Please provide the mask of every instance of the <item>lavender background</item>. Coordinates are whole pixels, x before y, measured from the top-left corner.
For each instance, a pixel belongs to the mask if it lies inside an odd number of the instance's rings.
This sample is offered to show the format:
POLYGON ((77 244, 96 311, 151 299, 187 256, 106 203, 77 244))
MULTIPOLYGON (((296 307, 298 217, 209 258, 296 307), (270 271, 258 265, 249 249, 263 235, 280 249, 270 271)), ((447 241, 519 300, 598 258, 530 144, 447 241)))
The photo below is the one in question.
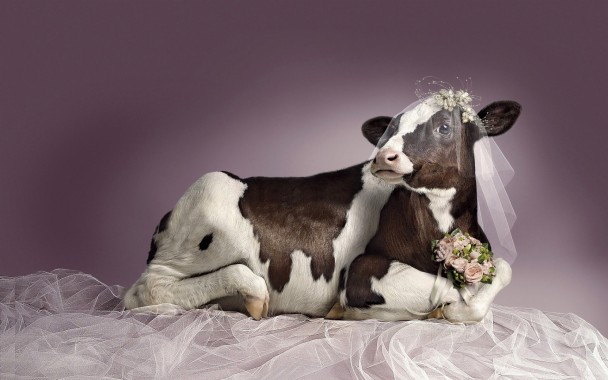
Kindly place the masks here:
POLYGON ((473 90, 485 103, 501 99, 515 99, 523 105, 523 114, 513 130, 496 140, 517 172, 508 190, 518 217, 513 233, 519 252, 512 283, 497 299, 497 303, 576 313, 607 334, 605 229, 606 207, 606 105, 606 3, 564 2, 442 2, 407 4, 400 2, 289 2, 276 1, 170 2, 108 1, 86 2, 4 1, 0 3, 0 238, 0 274, 13 276, 61 267, 92 273, 106 283, 130 285, 144 269, 150 238, 159 219, 202 173, 226 169, 239 175, 294 176, 332 170, 366 160, 372 149, 359 133, 360 123, 373 116, 394 114, 414 100, 414 81, 430 74, 455 83, 456 76, 474 78, 473 90))

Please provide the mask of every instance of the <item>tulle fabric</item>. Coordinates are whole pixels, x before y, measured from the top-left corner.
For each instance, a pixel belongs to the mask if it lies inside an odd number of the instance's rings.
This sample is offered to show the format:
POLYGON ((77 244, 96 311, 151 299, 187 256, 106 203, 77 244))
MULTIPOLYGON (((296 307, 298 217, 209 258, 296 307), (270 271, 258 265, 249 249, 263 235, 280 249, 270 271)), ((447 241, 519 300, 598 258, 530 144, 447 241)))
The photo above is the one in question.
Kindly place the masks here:
POLYGON ((172 308, 176 315, 158 315, 124 310, 120 297, 124 289, 119 286, 107 286, 88 274, 66 270, 55 270, 16 278, 0 277, 0 379, 71 378, 114 379, 166 378, 175 379, 325 379, 371 379, 518 378, 559 379, 571 378, 608 379, 608 341, 592 326, 576 315, 494 305, 482 323, 466 326, 433 321, 391 322, 365 321, 334 321, 307 318, 301 315, 283 315, 257 321, 235 312, 225 312, 213 307, 185 312, 172 308))

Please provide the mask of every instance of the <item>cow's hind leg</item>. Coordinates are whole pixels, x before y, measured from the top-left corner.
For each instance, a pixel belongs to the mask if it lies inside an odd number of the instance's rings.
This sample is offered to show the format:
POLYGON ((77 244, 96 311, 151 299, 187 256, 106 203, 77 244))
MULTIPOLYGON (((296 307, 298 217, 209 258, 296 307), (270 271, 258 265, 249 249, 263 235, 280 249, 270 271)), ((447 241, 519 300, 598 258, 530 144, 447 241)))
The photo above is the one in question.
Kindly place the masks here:
POLYGON ((447 279, 420 271, 408 265, 376 255, 365 254, 358 257, 354 260, 349 269, 345 287, 340 296, 340 304, 333 307, 328 317, 335 319, 356 319, 402 320, 423 319, 435 308, 430 296, 433 288, 437 281, 437 288, 441 297, 441 302, 454 302, 461 298, 459 293, 453 289, 447 279))
POLYGON ((213 300, 224 297, 238 295, 242 296, 246 308, 252 317, 257 320, 267 315, 268 309, 269 296, 265 280, 252 272, 250 268, 242 264, 232 264, 206 274, 182 279, 150 272, 145 273, 133 287, 129 289, 125 298, 125 306, 129 309, 138 307, 168 303, 177 305, 185 309, 193 309, 208 303, 213 300))

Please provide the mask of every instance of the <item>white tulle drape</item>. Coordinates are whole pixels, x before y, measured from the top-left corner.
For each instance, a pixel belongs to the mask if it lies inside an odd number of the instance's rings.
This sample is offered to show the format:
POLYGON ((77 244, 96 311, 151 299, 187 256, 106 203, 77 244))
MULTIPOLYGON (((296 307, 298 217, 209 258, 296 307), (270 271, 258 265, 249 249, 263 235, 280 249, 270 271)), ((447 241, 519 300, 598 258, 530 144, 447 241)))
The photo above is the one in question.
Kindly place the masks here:
POLYGON ((87 274, 65 270, 55 270, 16 278, 0 277, 0 379, 71 378, 114 379, 166 378, 171 379, 340 379, 513 378, 562 379, 571 378, 608 379, 608 341, 592 326, 576 315, 494 305, 484 321, 475 325, 456 325, 433 321, 393 322, 363 321, 359 322, 310 319, 301 315, 286 315, 255 321, 241 314, 209 308, 170 315, 156 315, 124 311, 120 298, 123 287, 106 285, 87 274))

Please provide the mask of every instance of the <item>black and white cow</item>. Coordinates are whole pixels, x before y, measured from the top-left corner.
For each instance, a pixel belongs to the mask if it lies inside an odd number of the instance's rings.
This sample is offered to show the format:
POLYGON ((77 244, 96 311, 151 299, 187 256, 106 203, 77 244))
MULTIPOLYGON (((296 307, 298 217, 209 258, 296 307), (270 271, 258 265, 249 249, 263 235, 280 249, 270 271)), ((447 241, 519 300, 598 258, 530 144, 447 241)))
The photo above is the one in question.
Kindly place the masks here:
MULTIPOLYGON (((368 121, 362 126, 363 135, 380 149, 373 160, 341 170, 300 178, 241 178, 226 172, 215 172, 204 175, 190 187, 171 212, 162 219, 154 235, 146 270, 123 298, 128 309, 167 303, 190 309, 218 301, 225 309, 247 311, 255 319, 279 313, 302 313, 311 316, 326 316, 349 319, 407 320, 440 317, 457 322, 480 321, 487 312, 494 297, 511 280, 511 268, 504 260, 495 259, 496 275, 492 284, 482 284, 466 304, 458 290, 451 288, 440 301, 447 306, 438 314, 430 297, 433 286, 450 289, 446 278, 437 276, 439 264, 431 260, 430 242, 457 227, 487 242, 477 220, 474 144, 485 135, 474 122, 463 123, 459 107, 450 112, 429 98, 396 118, 378 117, 368 121)), ((510 100, 490 104, 479 113, 488 137, 502 134, 513 125, 520 112, 520 105, 510 100)))

